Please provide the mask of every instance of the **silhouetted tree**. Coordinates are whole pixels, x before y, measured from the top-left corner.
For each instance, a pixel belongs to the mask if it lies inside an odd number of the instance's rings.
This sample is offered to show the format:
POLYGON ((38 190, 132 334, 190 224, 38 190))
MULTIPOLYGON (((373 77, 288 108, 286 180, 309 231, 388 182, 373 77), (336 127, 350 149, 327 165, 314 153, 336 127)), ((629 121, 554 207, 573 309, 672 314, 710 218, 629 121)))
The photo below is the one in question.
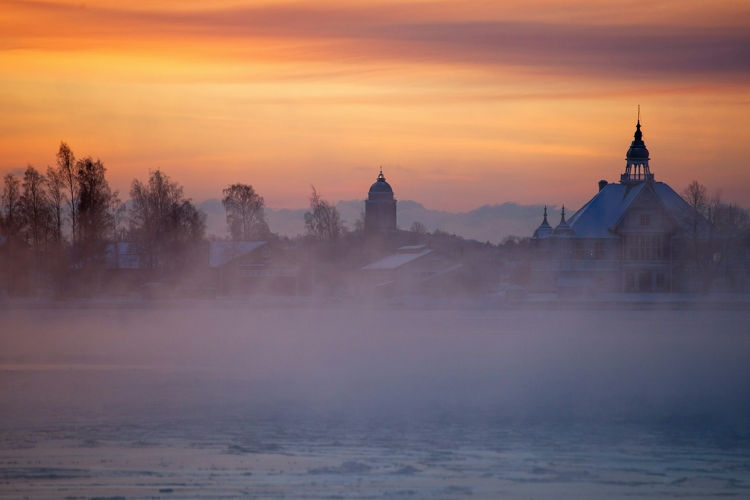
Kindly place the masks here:
POLYGON ((10 239, 16 237, 24 228, 25 222, 22 211, 20 182, 14 175, 9 173, 4 178, 4 182, 2 200, 3 223, 2 228, 4 235, 10 239))
POLYGON ((15 293, 16 289, 16 272, 13 271, 18 265, 16 259, 18 253, 16 249, 17 241, 19 235, 24 228, 24 219, 21 204, 21 197, 20 182, 14 175, 9 173, 4 177, 4 181, 2 197, 2 232, 6 239, 6 272, 9 292, 15 293))
POLYGON ((50 226, 50 206, 49 199, 46 189, 46 181, 43 175, 32 166, 28 165, 23 177, 22 187, 23 191, 20 199, 21 211, 25 220, 28 233, 29 239, 37 255, 42 246, 47 240, 48 231, 50 226))
POLYGON ((347 232, 344 221, 341 221, 340 215, 336 207, 320 197, 313 186, 310 198, 310 210, 304 214, 304 220, 308 235, 316 239, 324 241, 336 241, 347 232))
POLYGON ((105 250, 114 233, 116 212, 120 204, 117 192, 112 192, 105 177, 106 169, 100 160, 94 161, 90 156, 76 161, 76 176, 78 187, 78 202, 76 206, 76 223, 77 243, 79 250, 80 264, 85 267, 98 267, 102 264, 105 250))
POLYGON ((357 220, 354 223, 354 227, 355 231, 364 231, 365 227, 365 212, 364 210, 360 210, 357 220))
POLYGON ((71 223, 71 240, 74 247, 76 245, 77 231, 78 199, 80 190, 76 160, 72 151, 65 142, 61 142, 56 158, 58 167, 57 172, 61 181, 68 193, 67 199, 69 207, 69 215, 71 223))
POLYGON ((694 179, 682 193, 689 207, 682 215, 682 224, 685 229, 688 243, 684 249, 683 261, 699 276, 702 293, 708 293, 716 278, 724 268, 733 263, 728 261, 743 254, 743 246, 750 230, 750 216, 747 211, 731 203, 724 203, 719 194, 709 197, 705 186, 694 179))
POLYGON ((417 234, 421 236, 423 236, 427 234, 427 228, 420 222, 417 221, 413 222, 411 226, 410 231, 417 234))
POLYGON ((270 232, 264 210, 264 199, 256 193, 251 185, 243 184, 233 184, 223 191, 222 202, 226 211, 226 220, 231 239, 235 241, 248 241, 268 238, 270 232))
POLYGON ((63 174, 59 168, 58 169, 48 166, 47 169, 46 184, 49 201, 50 221, 50 235, 53 242, 58 245, 63 241, 62 230, 64 218, 64 207, 67 201, 64 191, 65 185, 63 174))
POLYGON ((147 185, 134 178, 130 192, 132 206, 129 212, 129 230, 132 240, 139 245, 143 257, 149 266, 155 269, 161 274, 168 270, 176 268, 184 264, 187 250, 204 239, 206 226, 206 214, 194 206, 190 199, 184 199, 183 188, 160 171, 151 171, 147 185))

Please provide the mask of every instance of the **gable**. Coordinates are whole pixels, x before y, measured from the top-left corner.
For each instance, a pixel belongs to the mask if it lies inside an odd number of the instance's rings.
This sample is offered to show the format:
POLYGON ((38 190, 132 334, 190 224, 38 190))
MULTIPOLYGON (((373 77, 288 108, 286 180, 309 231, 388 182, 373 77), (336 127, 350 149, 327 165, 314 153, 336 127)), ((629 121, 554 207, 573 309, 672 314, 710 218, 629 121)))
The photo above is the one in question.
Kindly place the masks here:
POLYGON ((616 224, 615 229, 616 232, 627 231, 649 231, 672 232, 675 228, 674 218, 669 212, 661 201, 651 187, 647 186, 641 190, 616 224))

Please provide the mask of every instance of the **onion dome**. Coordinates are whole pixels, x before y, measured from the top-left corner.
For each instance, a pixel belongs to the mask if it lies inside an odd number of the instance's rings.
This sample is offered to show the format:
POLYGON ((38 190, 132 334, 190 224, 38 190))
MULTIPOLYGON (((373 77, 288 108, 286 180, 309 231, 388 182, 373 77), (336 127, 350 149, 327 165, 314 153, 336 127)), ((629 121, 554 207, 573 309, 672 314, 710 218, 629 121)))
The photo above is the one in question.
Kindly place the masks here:
POLYGON ((534 232, 532 239, 543 239, 549 237, 552 233, 553 229, 549 224, 547 220, 547 208, 545 204, 544 211, 544 218, 541 224, 534 232))
POLYGON ((640 121, 638 120, 634 136, 634 140, 632 141, 631 145, 626 154, 626 160, 649 160, 649 152, 645 145, 644 141, 642 139, 642 135, 640 121))
POLYGON ((571 237, 575 235, 575 231, 571 227, 565 220, 565 210, 563 204, 561 218, 561 222, 556 226, 552 232, 552 236, 563 237, 571 237))

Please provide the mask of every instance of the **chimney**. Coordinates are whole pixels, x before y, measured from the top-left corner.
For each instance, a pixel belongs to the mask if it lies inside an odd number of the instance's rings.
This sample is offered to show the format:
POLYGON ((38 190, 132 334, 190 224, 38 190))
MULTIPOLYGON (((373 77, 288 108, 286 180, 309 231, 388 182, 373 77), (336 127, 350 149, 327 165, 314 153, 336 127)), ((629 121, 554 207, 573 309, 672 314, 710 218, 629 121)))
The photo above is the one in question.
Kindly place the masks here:
POLYGON ((599 191, 600 191, 609 183, 605 180, 600 180, 598 183, 599 191))

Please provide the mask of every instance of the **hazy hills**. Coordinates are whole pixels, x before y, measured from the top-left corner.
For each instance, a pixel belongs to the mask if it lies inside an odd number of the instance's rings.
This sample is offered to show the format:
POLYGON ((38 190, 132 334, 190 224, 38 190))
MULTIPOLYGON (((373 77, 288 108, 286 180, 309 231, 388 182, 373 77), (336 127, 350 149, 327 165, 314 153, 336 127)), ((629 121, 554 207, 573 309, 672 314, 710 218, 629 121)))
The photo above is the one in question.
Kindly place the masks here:
MULTIPOLYGON (((422 222, 429 232, 438 229, 467 238, 498 243, 507 235, 530 236, 542 220, 543 205, 522 205, 510 202, 496 205, 485 205, 468 212, 453 212, 429 209, 420 203, 409 200, 397 202, 397 215, 399 227, 408 230, 415 221, 422 222)), ((270 228, 274 232, 291 237, 304 232, 303 216, 307 209, 281 209, 267 208, 266 213, 270 228)), ((209 199, 197 205, 208 214, 208 233, 223 237, 226 233, 225 211, 219 199, 209 199)), ((364 208, 364 202, 360 200, 339 201, 336 205, 350 230, 364 208)), ((550 224, 555 225, 559 221, 560 213, 558 207, 548 207, 550 224)))

